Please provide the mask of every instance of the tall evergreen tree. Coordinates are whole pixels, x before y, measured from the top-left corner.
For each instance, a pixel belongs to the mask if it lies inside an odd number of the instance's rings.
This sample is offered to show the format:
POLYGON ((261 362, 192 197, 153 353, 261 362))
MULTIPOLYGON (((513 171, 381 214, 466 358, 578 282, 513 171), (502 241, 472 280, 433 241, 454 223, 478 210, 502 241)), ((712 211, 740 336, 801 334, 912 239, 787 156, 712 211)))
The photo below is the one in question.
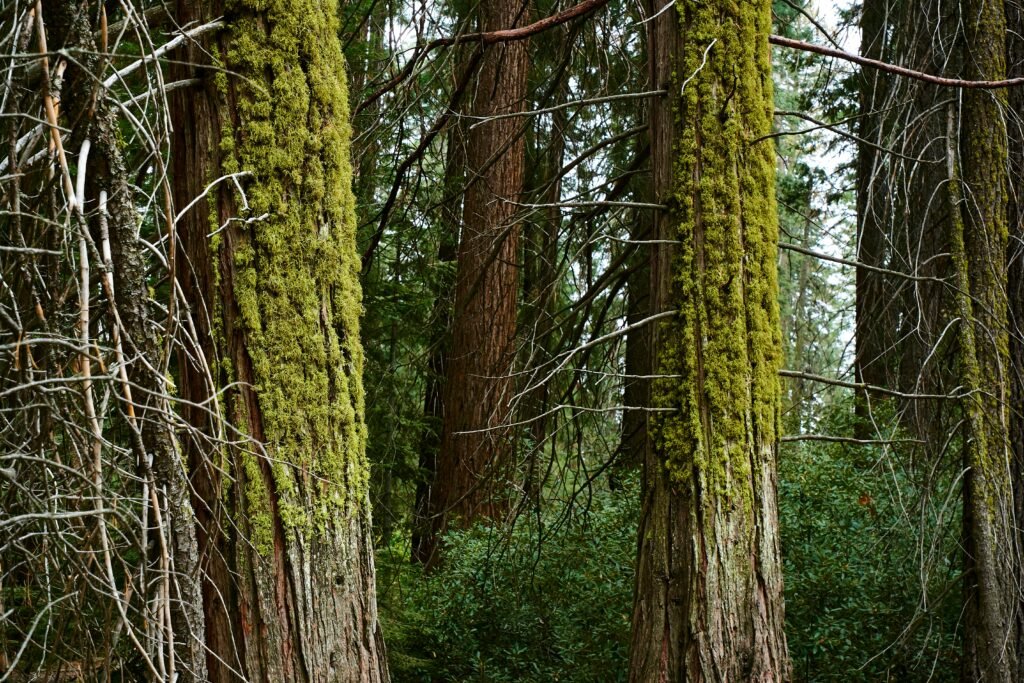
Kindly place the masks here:
POLYGON ((790 676, 783 624, 782 581, 776 502, 776 452, 780 418, 780 336, 777 298, 777 220, 774 196, 775 171, 772 144, 759 139, 771 128, 772 90, 768 37, 771 27, 771 2, 750 0, 726 4, 682 0, 648 24, 652 85, 670 94, 652 106, 651 131, 655 199, 669 207, 656 219, 655 238, 676 245, 659 244, 652 257, 652 310, 674 312, 671 321, 655 330, 653 341, 659 372, 667 377, 655 383, 653 400, 659 412, 651 454, 645 463, 630 671, 632 681, 782 681, 790 676))
POLYGON ((211 432, 210 410, 220 410, 231 427, 222 446, 193 452, 190 469, 198 499, 201 553, 208 579, 204 586, 210 680, 379 681, 388 679, 376 616, 363 414, 362 349, 359 337, 360 304, 345 67, 338 39, 337 4, 304 1, 203 3, 181 0, 175 11, 179 24, 230 15, 230 26, 206 45, 191 45, 175 76, 198 78, 201 84, 174 93, 175 136, 172 152, 175 197, 184 211, 179 224, 188 299, 197 304, 196 326, 213 378, 183 359, 181 392, 191 403, 190 421, 198 428, 211 432))
MULTIPOLYGON (((480 518, 500 517, 507 508, 513 452, 512 432, 508 427, 512 384, 511 365, 515 347, 518 294, 518 265, 521 229, 516 204, 523 190, 525 141, 517 118, 491 118, 523 110, 526 93, 528 62, 526 41, 513 41, 490 46, 485 52, 473 93, 472 121, 476 122, 467 133, 466 183, 462 227, 458 250, 452 340, 447 362, 440 449, 437 461, 436 479, 429 503, 430 537, 421 541, 421 554, 431 565, 436 559, 437 540, 454 518, 464 525, 480 518)), ((530 3, 526 0, 497 0, 478 5, 480 31, 489 32, 528 24, 530 3)))
MULTIPOLYGON (((959 317, 959 362, 967 435, 964 451, 965 618, 963 680, 1006 683, 1014 679, 1017 666, 1016 620, 1019 560, 1013 510, 1008 400, 1011 394, 1008 326, 1006 253, 1008 236, 1007 129, 1004 115, 1007 99, 1005 91, 967 90, 962 95, 959 124, 950 111, 949 145, 958 145, 958 150, 950 152, 950 179, 952 207, 952 259, 957 282, 956 312, 959 317)), ((973 80, 1000 80, 1006 77, 1006 6, 999 0, 971 0, 965 3, 964 60, 966 78, 973 80)))

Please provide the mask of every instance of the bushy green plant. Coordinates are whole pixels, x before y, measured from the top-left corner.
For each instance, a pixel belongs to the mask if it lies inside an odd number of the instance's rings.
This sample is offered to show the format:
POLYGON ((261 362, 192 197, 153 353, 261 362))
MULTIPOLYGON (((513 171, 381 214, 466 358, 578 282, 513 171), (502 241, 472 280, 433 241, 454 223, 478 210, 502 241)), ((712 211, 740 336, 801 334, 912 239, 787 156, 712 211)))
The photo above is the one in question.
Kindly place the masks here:
POLYGON ((636 534, 636 486, 613 492, 595 492, 585 507, 573 506, 571 515, 564 515, 564 509, 521 517, 511 530, 482 525, 447 535, 445 564, 430 575, 402 560, 408 553, 381 553, 381 617, 395 681, 543 681, 582 682, 626 680, 636 534))
MULTIPOLYGON (((957 681, 959 648, 956 631, 959 603, 959 554, 956 548, 959 508, 944 504, 957 496, 931 498, 921 494, 928 490, 907 454, 878 446, 815 442, 785 443, 780 454, 779 495, 781 534, 783 544, 787 635, 796 681, 957 681)), ((827 416, 823 427, 834 434, 852 433, 851 406, 845 401, 827 416)), ((956 482, 934 482, 946 490, 956 482)))

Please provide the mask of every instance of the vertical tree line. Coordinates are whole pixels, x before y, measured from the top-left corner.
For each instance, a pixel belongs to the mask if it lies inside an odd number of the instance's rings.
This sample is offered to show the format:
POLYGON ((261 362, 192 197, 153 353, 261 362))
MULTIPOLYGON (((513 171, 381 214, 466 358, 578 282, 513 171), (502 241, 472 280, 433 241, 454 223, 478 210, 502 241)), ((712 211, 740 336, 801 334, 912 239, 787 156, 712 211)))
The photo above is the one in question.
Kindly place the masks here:
POLYGON ((653 310, 674 312, 673 321, 656 328, 652 344, 660 372, 673 377, 655 382, 654 404, 672 409, 656 423, 653 451, 645 464, 630 673, 631 680, 787 680, 790 673, 782 624, 781 575, 775 484, 776 433, 780 425, 780 339, 775 265, 777 236, 772 149, 752 142, 770 130, 772 95, 767 37, 771 25, 769 2, 749 2, 727 9, 688 3, 652 22, 648 39, 654 83, 671 94, 653 106, 651 123, 654 196, 669 207, 655 221, 655 236, 674 245, 657 247, 652 254, 651 295, 653 310))
POLYGON ((328 1, 285 0, 152 3, 10 0, 0 8, 0 140, 0 678, 15 680, 293 681, 487 680, 762 681, 827 678, 855 648, 857 672, 905 680, 1015 681, 1024 676, 1024 406, 1023 130, 1024 58, 1024 10, 1004 0, 854 2, 837 21, 860 31, 860 55, 846 53, 816 4, 805 0, 647 0, 328 1), (873 574, 844 545, 878 554, 873 574))

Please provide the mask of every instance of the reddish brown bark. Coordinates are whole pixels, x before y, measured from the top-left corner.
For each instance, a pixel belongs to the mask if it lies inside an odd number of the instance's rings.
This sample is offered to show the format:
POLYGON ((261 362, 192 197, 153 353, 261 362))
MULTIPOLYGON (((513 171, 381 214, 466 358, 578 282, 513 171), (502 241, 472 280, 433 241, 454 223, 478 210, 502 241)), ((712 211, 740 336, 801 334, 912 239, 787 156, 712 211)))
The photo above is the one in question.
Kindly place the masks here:
MULTIPOLYGON (((191 448, 189 469, 195 493, 201 561, 205 570, 204 595, 209 681, 378 682, 389 678, 377 619, 362 424, 361 351, 351 311, 358 310, 358 287, 347 140, 348 112, 341 83, 330 80, 342 72, 340 47, 332 42, 333 18, 307 6, 292 7, 310 33, 308 43, 275 44, 274 36, 295 29, 287 17, 233 3, 229 28, 203 45, 190 45, 172 65, 174 79, 199 78, 200 85, 172 93, 174 192, 179 211, 201 196, 179 219, 181 277, 201 353, 182 356, 180 384, 188 421, 207 439, 191 448), (246 188, 249 202, 270 205, 251 222, 234 183, 222 179, 231 170, 248 173, 238 183, 246 188), (294 95, 290 99, 260 100, 286 77, 294 95), (266 147, 275 153, 266 161, 250 140, 254 135, 274 136, 266 147), (279 60, 265 69, 250 67, 273 49, 279 60), (306 141, 299 154, 287 143, 298 136, 306 141), (302 391, 283 402, 273 391, 294 392, 297 385, 302 391), (285 338, 294 350, 273 350, 285 338), (209 69, 212 54, 221 68, 209 69)), ((179 0, 175 19, 182 25, 226 14, 223 4, 179 0)))
MULTIPOLYGON (((508 507, 508 481, 512 466, 512 432, 507 427, 513 386, 510 373, 516 334, 519 247, 521 227, 516 218, 518 200, 524 187, 524 141, 520 133, 521 122, 514 118, 483 121, 488 117, 524 110, 528 64, 526 40, 492 45, 485 53, 473 94, 473 124, 467 142, 467 187, 457 261, 457 275, 451 351, 446 375, 441 446, 437 463, 437 478, 430 503, 431 534, 424 541, 424 554, 430 566, 436 562, 438 538, 455 519, 462 526, 482 517, 499 518, 508 507)), ((478 10, 483 33, 517 27, 528 23, 528 0, 497 0, 481 4, 478 10)))

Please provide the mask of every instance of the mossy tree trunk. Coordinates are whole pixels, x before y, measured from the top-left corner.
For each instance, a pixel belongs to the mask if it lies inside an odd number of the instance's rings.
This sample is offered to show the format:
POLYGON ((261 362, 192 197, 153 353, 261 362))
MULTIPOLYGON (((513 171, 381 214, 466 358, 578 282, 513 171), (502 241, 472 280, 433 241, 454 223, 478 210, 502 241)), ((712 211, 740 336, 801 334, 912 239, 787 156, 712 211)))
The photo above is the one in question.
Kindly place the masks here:
POLYGON ((651 298, 655 311, 678 310, 672 322, 655 329, 653 344, 662 378, 653 387, 654 406, 673 410, 653 423, 653 447, 644 469, 644 495, 633 619, 630 672, 631 681, 787 681, 790 670, 783 627, 782 579, 776 501, 776 445, 779 427, 781 338, 777 300, 777 224, 772 143, 758 140, 771 129, 772 92, 768 38, 772 4, 767 0, 714 3, 679 0, 673 10, 648 23, 652 84, 671 93, 653 105, 651 128, 655 199, 670 208, 657 217, 655 239, 679 242, 673 247, 659 244, 653 255, 651 298))
MULTIPOLYGON (((962 95, 959 128, 951 114, 949 131, 950 145, 959 144, 958 152, 950 154, 950 191, 953 204, 951 251, 958 285, 956 311, 959 317, 959 364, 966 422, 964 497, 965 594, 963 680, 1008 683, 1016 670, 1017 548, 1014 522, 1008 402, 1010 389, 1006 254, 1008 237, 1007 130, 1004 114, 1007 104, 1006 92, 967 90, 962 95)), ((1006 77, 1006 8, 1002 1, 970 0, 965 3, 965 77, 976 80, 996 80, 1006 77)))
MULTIPOLYGON (((1016 116, 1008 120, 1010 176, 1016 183, 1011 183, 1009 221, 1008 266, 1009 335, 1011 392, 1010 405, 1010 442, 1012 450, 1012 472, 1014 492, 1014 513, 1018 528, 1018 547, 1024 550, 1024 525, 1018 520, 1024 520, 1024 198, 1020 180, 1024 178, 1024 123, 1016 116)), ((1007 77, 1024 77, 1024 7, 1017 3, 1007 3, 1007 77)), ((1018 592, 1015 621, 1017 661, 1015 680, 1024 680, 1024 593, 1018 592)), ((1024 88, 1014 88, 1009 91, 1009 111, 1018 112, 1024 111, 1024 88)), ((1024 561, 1018 561, 1016 576, 1019 586, 1024 586, 1024 561)))
POLYGON ((182 358, 181 392, 193 407, 186 417, 209 438, 206 447, 193 450, 190 469, 197 500, 201 556, 207 576, 204 591, 211 681, 380 681, 388 679, 376 614, 363 411, 362 352, 359 336, 360 303, 345 67, 337 35, 337 4, 296 0, 201 2, 179 0, 175 11, 178 24, 229 16, 226 28, 206 44, 189 46, 175 63, 173 78, 199 78, 202 84, 173 93, 173 183, 179 211, 204 194, 179 221, 184 283, 209 372, 194 358, 182 358))
MULTIPOLYGON (((527 41, 515 41, 487 47, 473 93, 473 121, 477 122, 468 132, 463 222, 458 251, 452 338, 443 393, 443 419, 436 477, 429 503, 430 532, 419 545, 429 567, 437 561, 438 540, 454 519, 462 526, 481 518, 500 518, 507 509, 513 453, 512 430, 508 428, 512 390, 511 364, 515 350, 521 227, 516 217, 517 203, 523 190, 525 141, 521 134, 522 122, 516 118, 480 121, 488 117, 524 110, 528 65, 527 41)), ((529 0, 491 0, 478 5, 479 29, 486 32, 529 24, 529 0)))

